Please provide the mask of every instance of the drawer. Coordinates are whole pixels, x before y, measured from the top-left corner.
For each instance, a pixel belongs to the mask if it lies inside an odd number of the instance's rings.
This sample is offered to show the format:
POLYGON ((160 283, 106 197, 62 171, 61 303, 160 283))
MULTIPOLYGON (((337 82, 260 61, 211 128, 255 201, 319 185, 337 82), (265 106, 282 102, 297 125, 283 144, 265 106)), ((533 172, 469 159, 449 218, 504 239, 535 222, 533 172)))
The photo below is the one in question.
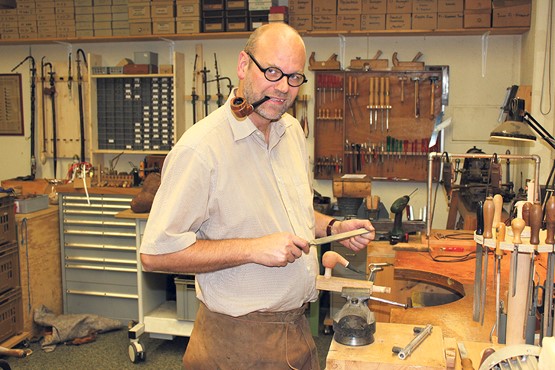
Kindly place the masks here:
POLYGON ((68 281, 65 288, 67 293, 74 294, 79 294, 95 296, 109 296, 130 299, 138 299, 138 292, 136 284, 134 285, 123 285, 124 281, 120 284, 115 284, 97 283, 90 281, 68 281))
POLYGON ((137 263, 137 257, 135 251, 100 249, 67 248, 64 248, 64 257, 66 262, 85 262, 89 261, 95 263, 120 264, 129 267, 136 267, 137 263))
MULTIPOLYGON (((103 284, 117 286, 128 286, 137 287, 137 271, 136 266, 113 265, 103 266, 100 264, 87 263, 69 262, 64 262, 66 287, 72 282, 88 282, 96 284, 103 284)), ((101 290, 109 289, 111 288, 104 288, 101 290)))
POLYGON ((77 314, 88 314, 93 313, 101 316, 119 320, 123 323, 126 323, 131 320, 139 320, 137 299, 122 298, 106 296, 95 296, 80 294, 71 294, 67 293, 65 303, 66 313, 77 314))

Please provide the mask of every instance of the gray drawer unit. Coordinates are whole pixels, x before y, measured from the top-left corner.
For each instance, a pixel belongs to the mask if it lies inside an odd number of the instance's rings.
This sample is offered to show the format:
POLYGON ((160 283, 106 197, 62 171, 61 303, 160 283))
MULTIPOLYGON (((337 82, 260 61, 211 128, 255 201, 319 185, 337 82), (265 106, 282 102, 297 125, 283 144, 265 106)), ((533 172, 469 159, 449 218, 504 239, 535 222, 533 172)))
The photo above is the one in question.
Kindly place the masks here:
POLYGON ((88 313, 125 321, 138 320, 138 296, 136 242, 136 225, 134 220, 115 218, 116 214, 129 208, 132 197, 124 195, 92 195, 87 199, 86 195, 74 194, 60 194, 59 201, 61 242, 62 246, 62 274, 64 309, 65 314, 88 313))
MULTIPOLYGON (((366 250, 356 253, 338 243, 331 243, 331 250, 338 253, 349 261, 350 265, 359 271, 364 272, 366 271, 367 256, 366 250)), ((346 302, 345 298, 341 297, 341 293, 337 293, 331 292, 330 297, 330 316, 333 320, 334 315, 343 307, 346 302)), ((365 276, 356 273, 339 265, 333 269, 332 276, 354 279, 364 280, 365 276)))

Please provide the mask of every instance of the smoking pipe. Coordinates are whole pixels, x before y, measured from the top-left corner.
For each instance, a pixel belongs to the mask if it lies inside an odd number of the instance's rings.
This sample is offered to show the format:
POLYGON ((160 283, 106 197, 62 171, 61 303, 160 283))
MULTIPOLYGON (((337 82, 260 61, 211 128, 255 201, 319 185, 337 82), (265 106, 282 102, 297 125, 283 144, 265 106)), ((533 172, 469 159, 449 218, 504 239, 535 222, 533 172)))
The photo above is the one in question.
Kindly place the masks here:
POLYGON ((239 119, 244 118, 252 113, 254 109, 271 98, 265 95, 263 98, 257 101, 252 104, 248 104, 243 97, 237 97, 232 100, 231 104, 231 108, 234 115, 239 119))

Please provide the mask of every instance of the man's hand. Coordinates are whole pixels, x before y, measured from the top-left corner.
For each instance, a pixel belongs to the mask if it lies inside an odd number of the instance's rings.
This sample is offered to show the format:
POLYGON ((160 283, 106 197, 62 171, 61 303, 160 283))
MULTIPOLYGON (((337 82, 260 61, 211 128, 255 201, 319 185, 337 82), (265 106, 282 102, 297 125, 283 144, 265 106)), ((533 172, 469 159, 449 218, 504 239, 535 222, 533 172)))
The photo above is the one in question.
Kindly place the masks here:
POLYGON ((375 237, 375 230, 373 226, 369 220, 357 219, 351 219, 335 222, 332 228, 332 235, 349 231, 361 228, 364 228, 368 230, 368 233, 353 237, 339 242, 339 243, 348 248, 356 252, 357 252, 367 247, 367 246, 375 237))
POLYGON ((257 242, 252 251, 253 255, 252 257, 253 262, 270 267, 283 267, 301 257, 303 252, 308 255, 309 251, 309 245, 307 241, 293 234, 285 232, 268 235, 257 239, 257 242))

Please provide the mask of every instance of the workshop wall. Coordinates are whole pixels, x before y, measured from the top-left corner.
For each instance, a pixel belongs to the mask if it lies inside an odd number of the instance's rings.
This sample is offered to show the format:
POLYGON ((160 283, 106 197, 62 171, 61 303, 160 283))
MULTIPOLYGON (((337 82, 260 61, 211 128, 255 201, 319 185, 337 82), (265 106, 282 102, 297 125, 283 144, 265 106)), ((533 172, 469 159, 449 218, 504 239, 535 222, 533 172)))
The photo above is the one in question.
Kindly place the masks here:
MULTIPOLYGON (((345 55, 340 55, 342 69, 355 57, 372 58, 379 49, 383 52, 382 57, 390 59, 393 53, 397 52, 400 60, 410 60, 419 52, 423 53, 422 61, 429 65, 448 65, 450 69, 449 104, 445 109, 445 118, 452 118, 452 124, 444 132, 445 150, 456 153, 463 153, 475 145, 487 153, 504 153, 508 148, 513 153, 517 153, 515 148, 504 143, 489 143, 489 132, 495 127, 498 113, 507 87, 514 84, 532 83, 521 79, 523 63, 530 64, 529 60, 522 60, 522 50, 523 40, 531 36, 523 35, 508 35, 504 36, 488 36, 486 46, 482 36, 449 36, 345 37, 345 55)), ((187 95, 191 94, 193 66, 196 45, 202 44, 205 66, 214 73, 213 53, 217 54, 221 75, 230 77, 236 86, 235 70, 238 53, 247 39, 226 40, 168 41, 105 43, 0 46, 0 73, 7 73, 31 52, 39 64, 42 56, 46 56, 51 61, 66 62, 69 48, 74 52, 79 48, 102 57, 104 65, 115 65, 123 58, 132 58, 135 51, 152 51, 158 53, 160 64, 170 64, 172 49, 185 55, 185 91, 187 95)), ((15 136, 0 136, 0 155, 3 159, 0 168, 0 178, 5 179, 29 174, 29 79, 28 68, 26 64, 17 70, 22 73, 25 131, 25 137, 15 136)), ((426 205, 426 183, 403 183, 373 182, 372 194, 379 195, 387 208, 398 197, 419 189, 410 199, 417 216, 419 209, 426 205)), ((326 59, 333 53, 339 53, 341 39, 337 37, 306 37, 305 41, 308 53, 316 52, 316 60, 326 59)), ((310 132, 308 140, 309 152, 313 154, 314 110, 314 74, 306 68, 306 74, 309 82, 302 87, 300 94, 307 94, 311 99, 308 104, 310 132)), ((440 188, 433 227, 444 229, 448 207, 444 193, 440 188)), ((331 181, 317 180, 314 189, 325 195, 331 196, 331 181)), ((137 156, 123 157, 118 162, 118 171, 130 171, 129 161, 139 164, 137 156)), ((38 164, 37 177, 52 177, 52 160, 43 165, 38 164)), ((186 127, 192 126, 191 104, 186 104, 186 127)), ((70 160, 59 161, 58 167, 66 168, 70 160)), ((216 94, 216 87, 212 84, 210 94, 216 94)), ((223 92, 227 94, 227 88, 223 85, 223 92)), ((538 59, 536 53, 531 60, 538 59)), ((537 1, 546 4, 548 0, 537 1)))

